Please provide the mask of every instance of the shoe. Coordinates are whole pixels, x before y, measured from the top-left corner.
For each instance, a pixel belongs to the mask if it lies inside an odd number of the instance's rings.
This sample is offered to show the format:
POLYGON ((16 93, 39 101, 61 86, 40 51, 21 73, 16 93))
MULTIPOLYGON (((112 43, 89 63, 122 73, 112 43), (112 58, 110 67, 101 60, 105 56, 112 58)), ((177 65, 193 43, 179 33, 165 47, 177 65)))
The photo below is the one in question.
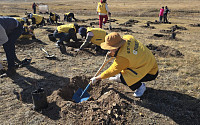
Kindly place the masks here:
POLYGON ((144 93, 146 89, 146 87, 144 83, 142 83, 142 84, 136 91, 135 90, 134 97, 138 98, 142 96, 144 93))
POLYGON ((120 76, 122 75, 118 74, 113 77, 110 77, 109 79, 110 81, 121 82, 120 76))

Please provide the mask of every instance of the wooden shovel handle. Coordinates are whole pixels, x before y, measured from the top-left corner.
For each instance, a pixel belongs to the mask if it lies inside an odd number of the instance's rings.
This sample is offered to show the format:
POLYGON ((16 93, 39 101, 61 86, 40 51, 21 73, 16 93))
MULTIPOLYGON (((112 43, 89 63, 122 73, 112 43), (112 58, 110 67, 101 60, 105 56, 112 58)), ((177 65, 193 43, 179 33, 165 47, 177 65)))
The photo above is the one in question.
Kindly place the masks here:
POLYGON ((107 53, 103 63, 94 76, 95 77, 100 74, 100 72, 108 62, 109 62, 115 57, 112 57, 106 61, 108 54, 109 53, 107 53))

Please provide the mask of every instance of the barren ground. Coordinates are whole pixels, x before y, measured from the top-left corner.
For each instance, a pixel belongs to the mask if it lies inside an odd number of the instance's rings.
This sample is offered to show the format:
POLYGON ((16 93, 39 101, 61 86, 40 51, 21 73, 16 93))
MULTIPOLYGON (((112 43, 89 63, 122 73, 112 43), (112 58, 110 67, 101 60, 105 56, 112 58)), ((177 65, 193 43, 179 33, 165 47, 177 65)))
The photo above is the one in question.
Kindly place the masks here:
MULTIPOLYGON (((57 28, 55 25, 49 25, 35 29, 36 37, 39 41, 31 40, 18 40, 16 44, 16 52, 19 59, 31 57, 33 62, 29 65, 24 67, 18 68, 15 76, 8 78, 9 77, 0 78, 0 118, 1 124, 145 124, 157 124, 166 125, 170 124, 193 125, 200 125, 200 87, 199 83, 200 79, 200 26, 199 19, 200 10, 199 8, 200 2, 196 0, 166 0, 168 1, 152 0, 147 1, 125 0, 122 1, 114 0, 108 1, 109 7, 112 13, 112 18, 111 22, 113 29, 112 31, 119 32, 121 35, 130 34, 143 43, 150 49, 157 59, 159 67, 159 75, 156 80, 146 83, 147 90, 143 96, 139 99, 133 97, 133 92, 127 87, 119 83, 111 82, 107 80, 103 80, 92 86, 87 91, 91 96, 89 100, 81 103, 75 103, 72 99, 73 94, 80 88, 84 89, 87 85, 90 79, 96 72, 103 62, 105 54, 96 53, 93 46, 89 47, 77 54, 74 50, 80 46, 83 41, 78 34, 79 43, 70 42, 66 44, 67 54, 61 54, 59 50, 55 47, 55 43, 49 40, 48 35, 57 28), (47 95, 48 108, 40 111, 35 111, 32 109, 33 105, 31 94, 37 87, 43 87, 47 95), (171 11, 169 15, 169 20, 172 24, 157 24, 154 20, 158 20, 159 8, 167 5, 171 11), (57 59, 51 60, 45 58, 45 54, 39 49, 42 47, 50 53, 55 55, 57 59), (171 40, 171 29, 176 26, 176 38, 171 40), (145 24, 150 21, 150 28, 145 24)), ((98 27, 98 17, 95 12, 97 0, 86 1, 76 0, 62 1, 64 0, 53 1, 49 0, 48 2, 36 0, 35 2, 48 4, 51 11, 56 12, 61 16, 61 23, 63 23, 63 13, 68 12, 74 12, 76 17, 83 21, 76 22, 80 25, 84 25, 88 26, 92 22, 94 27, 98 27)), ((0 2, 0 15, 14 15, 24 17, 24 11, 31 12, 31 7, 32 1, 27 0, 27 2, 17 1, 0 2)), ((0 46, 0 60, 3 64, 6 70, 6 59, 4 51, 0 46)), ((104 29, 108 30, 109 23, 107 23, 104 29)), ((111 61, 103 70, 109 67, 111 61)), ((49 15, 44 15, 46 19, 49 15)))

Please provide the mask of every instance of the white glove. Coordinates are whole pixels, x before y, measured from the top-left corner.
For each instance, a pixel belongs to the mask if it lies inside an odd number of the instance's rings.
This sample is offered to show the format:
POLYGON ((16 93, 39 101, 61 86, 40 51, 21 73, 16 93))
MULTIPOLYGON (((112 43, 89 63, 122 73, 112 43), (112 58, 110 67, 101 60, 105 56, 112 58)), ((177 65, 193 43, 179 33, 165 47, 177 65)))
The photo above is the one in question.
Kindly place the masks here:
POLYGON ((78 52, 80 51, 80 49, 76 49, 73 51, 78 52))
POLYGON ((98 81, 96 78, 97 77, 94 77, 90 79, 91 83, 94 84, 98 81))

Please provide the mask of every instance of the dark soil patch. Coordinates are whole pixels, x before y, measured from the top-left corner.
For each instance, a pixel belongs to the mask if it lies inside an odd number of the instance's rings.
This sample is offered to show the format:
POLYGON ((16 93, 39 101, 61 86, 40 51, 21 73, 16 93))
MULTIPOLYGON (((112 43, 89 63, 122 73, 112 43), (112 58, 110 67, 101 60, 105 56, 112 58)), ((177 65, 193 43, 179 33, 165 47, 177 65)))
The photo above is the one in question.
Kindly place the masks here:
POLYGON ((145 28, 156 29, 154 26, 149 26, 145 25, 147 26, 141 26, 139 27, 145 28))
POLYGON ((151 52, 155 55, 157 55, 163 57, 178 57, 176 58, 180 57, 183 57, 184 56, 180 51, 175 49, 168 46, 162 45, 157 46, 152 44, 148 44, 150 45, 146 45, 147 47, 148 48, 153 51, 151 52))
POLYGON ((90 25, 99 25, 99 22, 90 22, 90 25))
POLYGON ((154 21, 156 22, 148 21, 147 22, 147 23, 152 24, 162 24, 156 20, 154 21))
POLYGON ((175 25, 169 28, 173 30, 175 31, 176 30, 187 30, 187 28, 181 26, 175 25))
POLYGON ((200 27, 200 24, 190 24, 190 26, 195 27, 200 27))
MULTIPOLYGON (((160 30, 161 33, 170 33, 170 34, 174 32, 173 30, 160 30)), ((182 32, 177 31, 174 33, 179 34, 182 32)))
MULTIPOLYGON (((129 29, 123 28, 112 28, 112 32, 128 32, 133 33, 133 31, 129 29)), ((104 28, 107 30, 109 30, 109 28, 104 28)))
POLYGON ((174 39, 172 36, 172 35, 156 34, 153 34, 153 36, 149 36, 148 38, 157 40, 161 39, 170 40, 180 41, 181 39, 175 37, 174 39))
POLYGON ((108 22, 115 22, 119 20, 113 19, 109 19, 108 22))
POLYGON ((126 22, 121 24, 119 24, 119 26, 132 27, 132 25, 136 25, 134 24, 139 22, 139 21, 131 19, 126 22))

